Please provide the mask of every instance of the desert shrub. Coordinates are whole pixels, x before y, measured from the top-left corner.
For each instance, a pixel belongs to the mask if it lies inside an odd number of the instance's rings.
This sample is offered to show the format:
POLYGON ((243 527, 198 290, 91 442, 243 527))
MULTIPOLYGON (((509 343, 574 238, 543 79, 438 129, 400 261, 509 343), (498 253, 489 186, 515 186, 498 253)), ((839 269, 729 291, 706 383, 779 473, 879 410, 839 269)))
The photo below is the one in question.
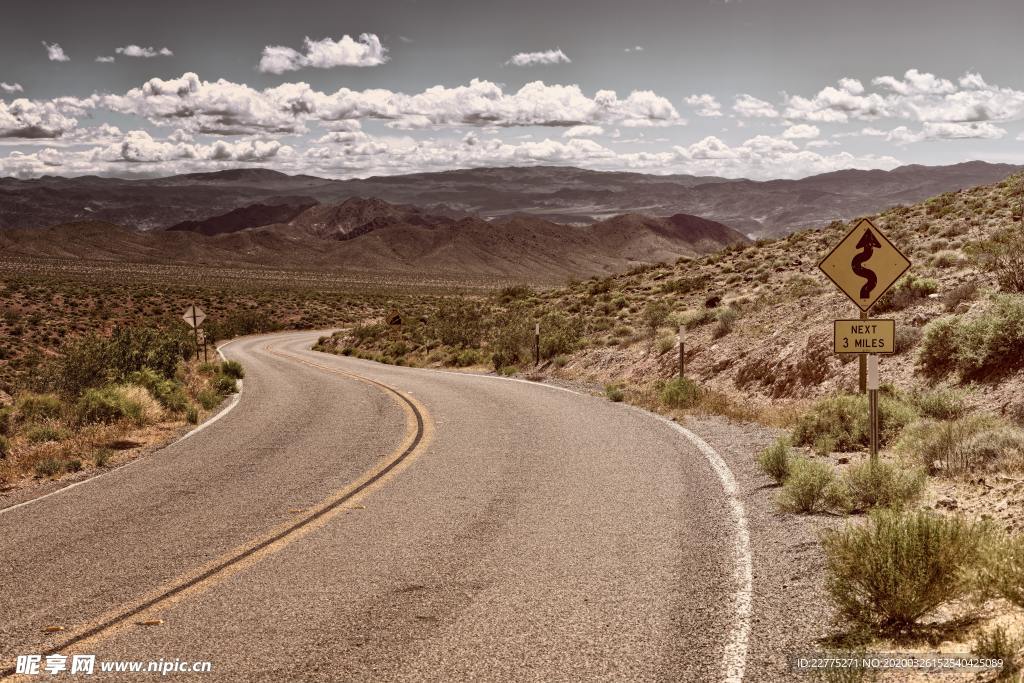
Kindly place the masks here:
POLYGON ((970 246, 970 254, 976 259, 980 271, 993 273, 999 286, 1003 291, 1013 293, 1024 293, 1024 232, 1017 226, 998 231, 991 238, 970 246))
POLYGON ((467 367, 481 363, 482 359, 480 353, 472 349, 464 349, 456 353, 452 354, 445 359, 445 364, 450 366, 459 367, 467 367))
MULTIPOLYGON (((794 442, 798 445, 812 446, 819 452, 856 450, 870 445, 870 429, 867 397, 862 395, 839 395, 819 400, 809 411, 799 418, 793 432, 794 442)), ((879 446, 883 447, 893 442, 905 426, 918 417, 914 408, 898 398, 881 394, 878 403, 879 446)))
POLYGON ((60 474, 63 470, 63 463, 60 459, 54 458, 46 458, 37 462, 34 469, 37 475, 44 477, 51 477, 60 474))
POLYGON ((244 335, 265 333, 280 330, 283 326, 280 321, 272 317, 268 312, 260 310, 235 310, 226 314, 217 316, 206 321, 203 328, 210 343, 244 335))
POLYGON ((97 389, 86 390, 76 403, 74 409, 77 420, 82 424, 97 423, 109 423, 125 420, 140 425, 157 420, 160 410, 145 388, 134 386, 113 385, 97 389))
POLYGON ((214 388, 207 388, 198 392, 196 397, 203 409, 207 410, 211 410, 220 404, 223 397, 214 388))
POLYGON ((199 414, 197 408, 194 406, 189 406, 186 410, 186 422, 193 425, 198 424, 199 420, 199 414))
POLYGON ((10 435, 14 427, 15 417, 15 406, 5 406, 0 408, 0 435, 10 435))
POLYGON ((368 324, 357 324, 350 329, 349 333, 357 346, 377 341, 387 333, 389 326, 382 323, 370 323, 368 324))
POLYGON ((188 400, 181 384, 173 380, 165 379, 150 369, 144 368, 143 370, 133 373, 128 378, 128 382, 145 388, 150 394, 155 399, 165 408, 175 413, 180 413, 188 407, 188 400))
POLYGON ((842 489, 837 480, 832 466, 826 462, 800 457, 791 460, 789 476, 784 483, 778 499, 781 508, 788 511, 807 514, 843 510, 846 504, 842 489))
POLYGON ((987 592, 996 594, 1019 607, 1024 607, 1024 535, 1014 535, 1001 533, 991 535, 979 573, 979 582, 987 592))
POLYGON ((489 340, 493 364, 496 370, 504 367, 533 362, 533 327, 523 315, 515 313, 506 313, 496 317, 492 326, 489 340))
POLYGON ((605 387, 605 394, 608 399, 614 402, 621 402, 624 398, 624 393, 620 385, 616 384, 607 384, 605 387))
POLYGON ((656 330, 664 324, 668 317, 670 310, 667 304, 661 301, 654 301, 647 304, 643 312, 642 318, 645 326, 649 331, 652 337, 655 334, 656 330))
POLYGON ((664 387, 660 390, 660 396, 662 403, 671 408, 688 408, 692 407, 698 403, 700 399, 701 393, 699 386, 690 379, 677 377, 665 383, 664 387))
POLYGON ((719 311, 717 318, 717 323, 712 334, 713 338, 718 339, 730 333, 739 317, 738 311, 733 306, 727 306, 719 311))
POLYGON ((667 281, 661 285, 663 293, 670 293, 680 295, 684 295, 707 286, 710 282, 710 278, 705 275, 697 275, 699 276, 685 277, 667 281))
POLYGON ((506 286, 497 292, 497 297, 500 302, 506 304, 514 301, 526 299, 535 295, 534 290, 527 286, 521 285, 506 286))
POLYGON ((790 475, 792 463, 792 455, 789 440, 783 437, 778 439, 771 445, 763 450, 759 456, 758 462, 762 470, 767 474, 778 484, 783 484, 790 475))
POLYGON ((55 419, 60 417, 63 411, 63 404, 58 396, 51 394, 26 393, 19 396, 15 402, 15 409, 18 416, 23 420, 55 419))
POLYGON ((913 504, 920 498, 926 484, 926 474, 921 470, 904 468, 882 460, 873 463, 869 460, 864 460, 849 467, 844 473, 842 479, 850 506, 851 511, 862 512, 876 508, 902 509, 913 504))
POLYGON ((920 328, 900 325, 896 327, 894 338, 894 354, 902 354, 909 351, 919 344, 923 336, 923 332, 920 328))
POLYGON ((36 444, 58 441, 67 437, 67 432, 61 428, 54 424, 48 423, 31 424, 24 432, 24 436, 29 443, 36 444))
POLYGON ((952 316, 934 321, 927 326, 918 359, 923 370, 929 375, 940 376, 958 369, 963 379, 981 379, 1014 371, 1024 366, 1024 296, 1003 294, 996 297, 991 308, 982 315, 965 321, 959 316, 952 316))
POLYGON ((5 436, 0 435, 0 460, 6 459, 10 452, 10 443, 9 439, 5 436))
POLYGON ((874 306, 874 310, 880 313, 902 310, 924 299, 938 291, 938 282, 934 279, 916 276, 911 274, 902 278, 898 283, 883 294, 874 306))
POLYGON ((233 360, 227 360, 222 363, 221 370, 227 376, 237 379, 244 379, 244 369, 240 362, 233 360))
POLYGON ((540 354, 542 359, 549 359, 561 354, 572 353, 578 347, 583 334, 584 326, 582 321, 579 317, 566 315, 560 312, 554 311, 546 314, 540 321, 540 354))
POLYGON ((676 335, 670 333, 666 333, 658 337, 656 344, 658 355, 662 355, 673 349, 676 344, 676 335))
POLYGON ((887 631, 896 631, 909 628, 944 604, 964 597, 971 591, 972 581, 969 571, 977 561, 986 529, 957 517, 945 517, 930 512, 902 513, 891 511, 876 511, 866 525, 852 524, 841 530, 826 532, 821 540, 826 554, 827 590, 839 613, 851 622, 887 631))
POLYGON ((942 420, 947 420, 962 417, 967 411, 962 391, 938 389, 929 391, 922 391, 910 394, 909 400, 924 417, 942 420))
POLYGON ((974 414, 957 419, 944 421, 925 419, 915 422, 906 429, 896 445, 898 451, 915 459, 931 473, 956 474, 1003 467, 1019 468, 1024 465, 1024 432, 993 416, 982 414, 974 414))
POLYGON ((483 311, 478 303, 462 299, 446 299, 439 304, 429 323, 430 332, 432 336, 448 346, 465 348, 479 346, 482 340, 485 329, 483 311))
POLYGON ((684 324, 687 329, 693 329, 707 324, 716 320, 717 318, 717 309, 703 309, 687 317, 684 324))
POLYGON ((234 377, 218 373, 213 379, 212 386, 217 393, 221 395, 229 395, 237 392, 237 381, 234 377))
POLYGON ((1002 667, 996 675, 996 680, 1005 680, 1009 679, 1022 670, 1020 653, 1024 645, 1024 639, 1011 637, 1005 627, 1000 624, 992 629, 980 632, 972 649, 972 654, 981 659, 1002 660, 1002 667))

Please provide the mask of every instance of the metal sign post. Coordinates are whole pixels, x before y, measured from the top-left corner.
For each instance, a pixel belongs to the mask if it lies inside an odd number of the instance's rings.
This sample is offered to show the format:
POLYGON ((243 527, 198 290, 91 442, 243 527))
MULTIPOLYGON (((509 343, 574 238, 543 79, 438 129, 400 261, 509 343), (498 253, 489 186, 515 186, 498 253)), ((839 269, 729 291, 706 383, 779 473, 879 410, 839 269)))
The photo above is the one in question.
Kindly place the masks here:
POLYGON ((879 441, 878 406, 879 375, 878 358, 877 354, 867 354, 867 382, 869 406, 870 446, 870 456, 872 465, 877 461, 879 441))

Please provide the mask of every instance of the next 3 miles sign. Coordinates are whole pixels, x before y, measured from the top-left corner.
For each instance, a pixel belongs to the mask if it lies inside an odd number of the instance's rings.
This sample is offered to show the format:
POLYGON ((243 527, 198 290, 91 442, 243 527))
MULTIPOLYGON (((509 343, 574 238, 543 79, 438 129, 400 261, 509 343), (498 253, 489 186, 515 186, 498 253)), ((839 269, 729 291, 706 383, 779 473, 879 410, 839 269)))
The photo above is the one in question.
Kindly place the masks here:
POLYGON ((889 354, 894 352, 895 324, 893 320, 867 319, 867 312, 910 266, 910 262, 870 220, 862 219, 820 263, 819 268, 862 310, 861 320, 835 320, 834 353, 878 353, 889 354))

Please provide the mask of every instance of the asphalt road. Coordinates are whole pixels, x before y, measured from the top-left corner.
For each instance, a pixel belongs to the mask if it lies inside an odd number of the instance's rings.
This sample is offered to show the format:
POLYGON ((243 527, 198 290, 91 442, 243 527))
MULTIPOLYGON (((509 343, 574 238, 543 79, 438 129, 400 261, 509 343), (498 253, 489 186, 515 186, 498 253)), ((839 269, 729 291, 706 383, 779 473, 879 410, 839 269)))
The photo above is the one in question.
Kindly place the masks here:
MULTIPOLYGON (((395 367, 311 352, 315 334, 294 333, 238 340, 223 351, 246 366, 245 388, 235 408, 203 430, 142 460, 80 486, 0 514, 0 669, 24 654, 95 654, 98 660, 212 662, 212 673, 164 675, 167 680, 266 681, 430 680, 738 680, 743 677, 749 617, 749 560, 742 506, 729 491, 729 470, 672 424, 622 405, 545 386, 496 378, 395 367)), ((97 674, 81 680, 134 680, 155 674, 97 674)))

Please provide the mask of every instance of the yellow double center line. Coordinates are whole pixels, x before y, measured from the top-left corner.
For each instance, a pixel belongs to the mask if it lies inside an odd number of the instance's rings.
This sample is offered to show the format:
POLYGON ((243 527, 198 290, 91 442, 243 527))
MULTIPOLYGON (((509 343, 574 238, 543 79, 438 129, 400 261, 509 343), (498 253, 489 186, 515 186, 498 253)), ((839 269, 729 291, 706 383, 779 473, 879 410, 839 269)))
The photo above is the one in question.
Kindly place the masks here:
MULTIPOLYGON (((264 350, 275 356, 292 360, 325 372, 355 380, 382 390, 394 399, 406 414, 406 435, 401 444, 375 467, 364 473, 355 481, 328 496, 297 521, 291 520, 273 528, 260 537, 231 550, 203 566, 169 581, 145 595, 131 606, 116 608, 73 630, 71 636, 39 653, 45 655, 81 650, 95 645, 132 624, 154 619, 156 614, 181 601, 205 591, 283 549, 298 539, 323 526, 375 487, 381 485, 406 467, 425 449, 433 434, 433 427, 428 412, 416 399, 386 384, 343 370, 311 361, 300 356, 274 349, 268 344, 264 350)), ((15 675, 15 666, 0 670, 0 680, 15 675)))

